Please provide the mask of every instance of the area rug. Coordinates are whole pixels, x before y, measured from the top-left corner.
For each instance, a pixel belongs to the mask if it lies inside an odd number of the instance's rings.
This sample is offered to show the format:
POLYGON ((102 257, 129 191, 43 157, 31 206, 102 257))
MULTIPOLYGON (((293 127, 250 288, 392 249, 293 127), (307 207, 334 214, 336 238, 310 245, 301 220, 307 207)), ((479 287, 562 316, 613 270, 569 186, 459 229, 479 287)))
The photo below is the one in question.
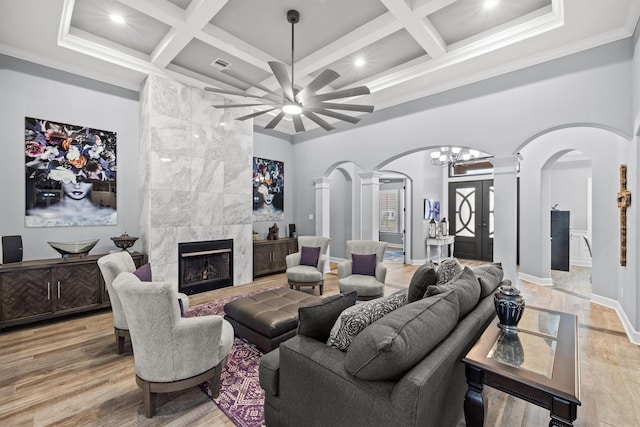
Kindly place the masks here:
MULTIPOLYGON (((258 372, 259 364, 262 353, 252 344, 235 336, 232 349, 228 357, 227 362, 221 373, 221 386, 219 398, 212 398, 208 381, 199 386, 213 401, 233 422, 236 426, 245 427, 258 427, 263 425, 264 419, 264 392, 259 384, 258 372)), ((224 315, 224 305, 233 300, 253 295, 280 287, 269 288, 202 304, 191 307, 185 316, 190 317, 203 316, 213 314, 224 315)))

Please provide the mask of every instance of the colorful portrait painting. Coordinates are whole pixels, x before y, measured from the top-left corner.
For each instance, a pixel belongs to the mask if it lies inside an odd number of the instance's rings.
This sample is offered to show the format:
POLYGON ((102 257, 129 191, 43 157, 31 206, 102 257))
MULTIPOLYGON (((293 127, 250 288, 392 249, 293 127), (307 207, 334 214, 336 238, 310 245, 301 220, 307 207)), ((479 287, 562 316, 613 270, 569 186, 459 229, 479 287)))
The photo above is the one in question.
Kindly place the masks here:
POLYGON ((113 225, 117 225, 116 182, 116 133, 112 132, 29 117, 25 117, 25 162, 26 186, 25 227, 35 227, 113 225))
POLYGON ((266 159, 255 157, 253 159, 253 221, 271 221, 284 219, 284 164, 280 161, 266 159))

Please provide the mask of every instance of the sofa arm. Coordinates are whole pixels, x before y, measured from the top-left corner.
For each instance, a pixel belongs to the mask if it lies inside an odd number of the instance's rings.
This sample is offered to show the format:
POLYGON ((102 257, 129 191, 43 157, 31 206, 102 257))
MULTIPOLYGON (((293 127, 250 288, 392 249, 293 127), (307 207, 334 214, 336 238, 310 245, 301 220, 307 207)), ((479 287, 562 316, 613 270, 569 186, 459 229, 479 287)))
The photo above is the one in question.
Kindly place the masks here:
POLYGON ((262 356, 260 360, 259 373, 259 379, 260 385, 265 391, 265 393, 274 396, 278 396, 279 392, 279 379, 280 357, 279 347, 278 348, 262 356))
POLYGON ((350 260, 346 260, 344 261, 339 263, 338 266, 338 277, 341 278, 349 276, 352 274, 352 261, 350 260))

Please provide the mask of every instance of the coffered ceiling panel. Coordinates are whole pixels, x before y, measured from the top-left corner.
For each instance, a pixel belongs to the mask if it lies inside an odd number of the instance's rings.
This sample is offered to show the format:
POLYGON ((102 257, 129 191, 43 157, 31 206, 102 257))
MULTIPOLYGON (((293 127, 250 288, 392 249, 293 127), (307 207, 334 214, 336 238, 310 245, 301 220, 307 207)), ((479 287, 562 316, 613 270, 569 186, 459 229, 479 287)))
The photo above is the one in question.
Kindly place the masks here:
POLYGON ((115 0, 81 0, 75 2, 71 19, 71 26, 109 41, 117 43, 125 47, 150 55, 171 27, 131 8, 115 0), (121 15, 127 22, 127 26, 122 26, 112 21, 109 16, 114 13, 121 15))
POLYGON ((428 18, 446 43, 450 45, 519 18, 546 7, 551 11, 551 0, 523 0, 498 2, 494 7, 489 8, 485 7, 486 0, 458 0, 428 16, 428 18))
MULTIPOLYGON (((409 62, 417 58, 421 58, 425 61, 431 59, 424 50, 411 36, 407 31, 403 29, 383 38, 336 61, 326 67, 336 71, 342 76, 331 84, 332 88, 338 89, 355 84, 357 82, 409 62), (364 61, 364 65, 358 66, 354 63, 360 59, 364 61)), ((318 75, 319 71, 311 74, 318 75)))

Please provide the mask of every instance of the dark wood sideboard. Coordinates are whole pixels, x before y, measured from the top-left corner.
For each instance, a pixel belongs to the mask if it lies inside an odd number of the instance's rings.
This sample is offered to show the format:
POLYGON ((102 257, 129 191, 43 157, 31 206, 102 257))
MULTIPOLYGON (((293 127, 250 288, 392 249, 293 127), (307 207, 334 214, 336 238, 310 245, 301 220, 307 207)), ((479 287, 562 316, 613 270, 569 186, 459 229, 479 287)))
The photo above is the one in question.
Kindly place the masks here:
POLYGON ((282 238, 278 240, 253 240, 253 278, 262 275, 281 272, 286 270, 286 256, 292 253, 298 252, 297 238, 282 238))
MULTIPOLYGON (((110 306, 109 296, 97 263, 104 254, 72 258, 64 258, 36 260, 0 265, 0 330, 4 327, 34 322, 46 319, 99 309, 110 306)), ((146 255, 134 252, 132 256, 137 267, 146 263, 146 255)))

